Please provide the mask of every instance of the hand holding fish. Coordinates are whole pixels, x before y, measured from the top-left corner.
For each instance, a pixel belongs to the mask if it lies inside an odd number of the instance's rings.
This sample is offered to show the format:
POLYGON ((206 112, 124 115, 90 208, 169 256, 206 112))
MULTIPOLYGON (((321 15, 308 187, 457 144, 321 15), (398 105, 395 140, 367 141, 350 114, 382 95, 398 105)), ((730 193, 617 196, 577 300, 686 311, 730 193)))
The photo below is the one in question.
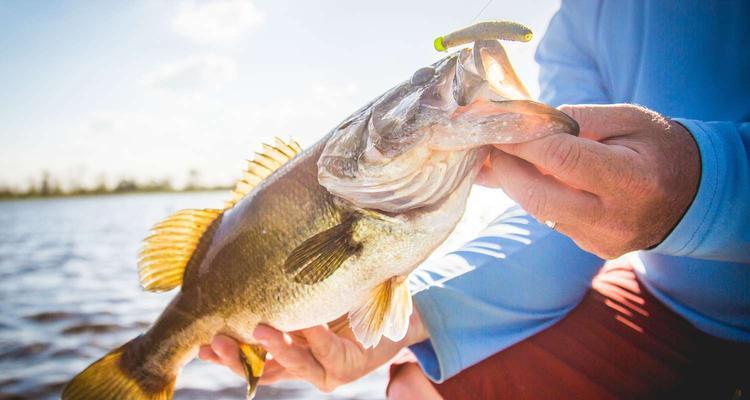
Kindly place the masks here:
MULTIPOLYGON (((350 329, 343 329, 337 334, 325 324, 300 330, 292 334, 285 333, 264 325, 259 325, 252 334, 274 357, 266 362, 264 372, 260 380, 260 385, 267 385, 286 380, 302 380, 310 382, 322 391, 329 392, 342 385, 356 380, 389 361, 404 347, 426 340, 428 335, 421 322, 419 315, 416 311, 411 316, 409 329, 405 338, 397 342, 385 340, 373 348, 366 349, 358 343, 350 329)), ((239 344, 230 337, 219 335, 213 339, 211 345, 202 346, 199 353, 201 359, 226 366, 241 377, 246 376, 239 355, 239 344)))
POLYGON ((695 196, 700 178, 700 159, 697 146, 685 128, 648 109, 632 105, 578 105, 559 107, 579 123, 580 137, 564 134, 547 136, 530 142, 498 145, 480 174, 479 183, 490 186, 500 186, 528 212, 541 221, 554 221, 555 229, 568 236, 582 248, 606 259, 615 258, 627 252, 652 247, 662 242, 680 220, 695 196))

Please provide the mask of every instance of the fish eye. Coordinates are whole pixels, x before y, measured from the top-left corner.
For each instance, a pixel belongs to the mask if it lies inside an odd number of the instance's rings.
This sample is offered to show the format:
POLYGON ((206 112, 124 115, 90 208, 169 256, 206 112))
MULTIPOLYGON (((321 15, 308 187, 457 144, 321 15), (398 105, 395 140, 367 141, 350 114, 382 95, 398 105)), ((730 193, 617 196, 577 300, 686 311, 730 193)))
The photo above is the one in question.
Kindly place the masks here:
POLYGON ((428 82, 432 79, 436 72, 435 68, 431 66, 427 66, 419 69, 414 73, 411 79, 411 85, 422 85, 428 82))

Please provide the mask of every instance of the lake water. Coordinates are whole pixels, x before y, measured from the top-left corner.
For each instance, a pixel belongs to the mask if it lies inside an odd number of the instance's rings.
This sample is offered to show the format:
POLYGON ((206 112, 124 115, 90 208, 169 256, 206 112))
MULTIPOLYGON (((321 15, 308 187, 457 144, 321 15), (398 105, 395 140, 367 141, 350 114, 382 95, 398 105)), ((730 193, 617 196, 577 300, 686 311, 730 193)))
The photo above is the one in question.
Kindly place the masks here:
MULTIPOLYGON (((145 330, 173 296, 173 293, 150 293, 142 291, 138 284, 136 270, 136 255, 142 240, 155 222, 181 208, 218 207, 226 196, 225 192, 145 194, 0 202, 0 399, 56 399, 68 380, 94 360, 145 330)), ((245 386, 242 379, 223 368, 197 360, 188 365, 178 379, 175 399, 244 399, 245 386)), ((382 368, 357 382, 344 386, 325 396, 308 384, 301 382, 285 382, 259 389, 258 399, 383 399, 387 371, 382 368)), ((451 248, 480 228, 507 205, 506 199, 473 194, 472 203, 482 203, 470 208, 466 218, 443 249, 451 248)))

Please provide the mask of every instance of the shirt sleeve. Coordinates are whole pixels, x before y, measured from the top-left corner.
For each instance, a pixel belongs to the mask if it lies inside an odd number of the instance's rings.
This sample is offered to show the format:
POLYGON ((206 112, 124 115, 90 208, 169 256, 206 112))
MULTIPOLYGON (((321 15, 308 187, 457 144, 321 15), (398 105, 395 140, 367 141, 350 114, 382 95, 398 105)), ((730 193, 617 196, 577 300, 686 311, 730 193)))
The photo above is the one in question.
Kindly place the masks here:
POLYGON ((675 119, 690 131, 698 146, 701 158, 701 178, 697 193, 691 205, 679 223, 663 242, 651 251, 668 255, 746 263, 750 262, 750 123, 714 122, 706 122, 691 120, 675 119))
POLYGON ((478 237, 439 261, 450 265, 452 270, 470 270, 461 275, 414 294, 414 300, 431 339, 410 347, 426 374, 435 382, 442 382, 464 369, 556 323, 578 304, 589 288, 593 277, 603 264, 603 260, 580 249, 568 238, 537 222, 518 207, 514 207, 489 225, 478 237))
POLYGON ((551 20, 546 32, 537 49, 535 59, 539 65, 540 101, 556 107, 562 104, 592 104, 609 103, 609 96, 594 55, 597 20, 600 6, 598 1, 562 1, 561 7, 551 20))

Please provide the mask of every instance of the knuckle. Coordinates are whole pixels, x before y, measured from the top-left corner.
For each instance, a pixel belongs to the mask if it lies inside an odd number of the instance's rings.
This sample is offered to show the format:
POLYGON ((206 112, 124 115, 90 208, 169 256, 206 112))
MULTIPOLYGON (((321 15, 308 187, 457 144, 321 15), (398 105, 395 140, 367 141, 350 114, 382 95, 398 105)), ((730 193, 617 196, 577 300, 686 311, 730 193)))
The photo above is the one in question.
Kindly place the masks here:
POLYGON ((575 170, 578 165, 579 165, 581 157, 581 151, 579 147, 572 145, 568 142, 559 139, 557 140, 550 140, 545 150, 545 156, 553 172, 565 172, 575 170))
POLYGON ((545 215, 547 208, 548 196, 546 191, 541 186, 539 182, 534 183, 536 184, 529 185, 522 203, 529 214, 539 217, 545 215))

